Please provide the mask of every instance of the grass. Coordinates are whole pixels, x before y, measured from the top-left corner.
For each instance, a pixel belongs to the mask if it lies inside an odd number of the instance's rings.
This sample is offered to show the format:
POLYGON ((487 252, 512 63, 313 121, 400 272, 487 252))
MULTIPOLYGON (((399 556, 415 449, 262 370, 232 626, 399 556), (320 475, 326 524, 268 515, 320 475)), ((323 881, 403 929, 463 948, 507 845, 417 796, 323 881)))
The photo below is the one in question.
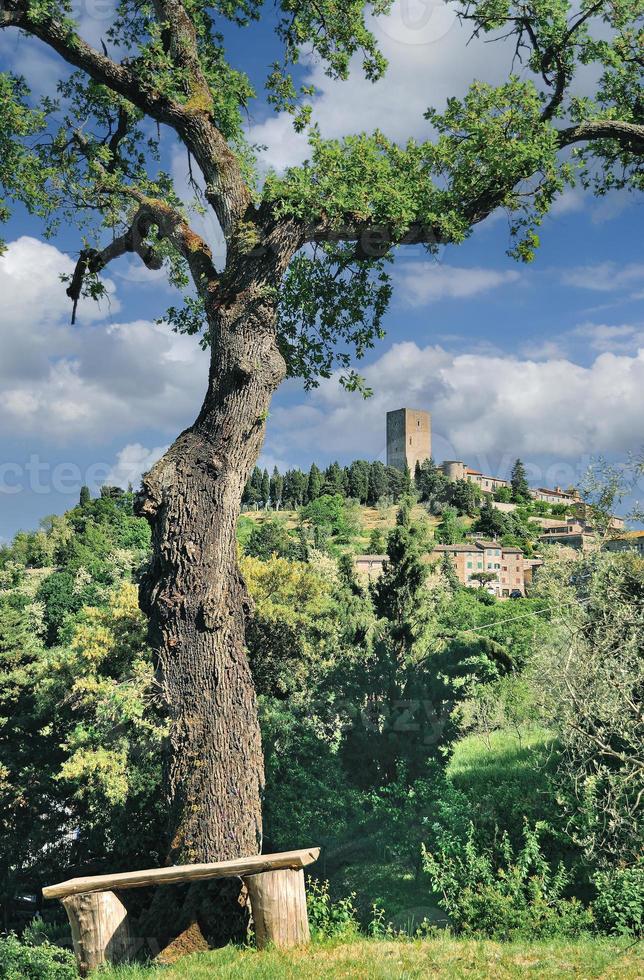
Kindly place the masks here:
POLYGON ((427 977, 464 978, 543 978, 568 977, 634 980, 644 975, 644 962, 640 948, 631 941, 618 939, 598 940, 498 943, 489 941, 459 940, 446 936, 441 938, 410 941, 394 941, 351 938, 344 941, 315 942, 309 947, 289 951, 242 949, 231 947, 187 957, 170 967, 122 967, 100 973, 102 980, 202 980, 215 977, 224 980, 241 977, 259 980, 303 980, 310 978, 373 978, 377 980, 413 980, 427 977))
POLYGON ((467 736, 456 743, 447 771, 453 785, 467 796, 472 805, 474 822, 478 825, 520 832, 525 818, 531 821, 555 817, 556 812, 548 779, 552 766, 552 735, 541 728, 524 728, 519 734, 507 729, 493 732, 486 736, 478 734, 467 736))

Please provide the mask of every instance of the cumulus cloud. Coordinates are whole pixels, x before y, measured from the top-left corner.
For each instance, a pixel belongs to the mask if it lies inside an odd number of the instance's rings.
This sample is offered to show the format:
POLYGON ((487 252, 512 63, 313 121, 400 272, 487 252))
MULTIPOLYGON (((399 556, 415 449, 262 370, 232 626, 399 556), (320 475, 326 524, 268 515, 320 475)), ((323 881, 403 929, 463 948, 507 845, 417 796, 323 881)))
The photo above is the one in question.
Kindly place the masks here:
POLYGON ((71 271, 74 262, 53 246, 25 236, 10 244, 0 260, 0 339, 3 355, 0 365, 0 406, 6 426, 16 434, 35 435, 61 442, 74 439, 109 440, 119 434, 148 427, 172 433, 194 417, 207 380, 207 359, 195 338, 175 335, 166 326, 146 321, 99 323, 120 309, 113 287, 109 306, 84 301, 79 310, 79 327, 69 325, 70 307, 58 275, 71 271))
MULTIPOLYGON (((459 24, 453 6, 438 0, 429 3, 424 0, 397 0, 387 17, 372 18, 370 25, 389 64, 385 78, 374 84, 363 77, 358 56, 353 61, 350 81, 345 82, 329 79, 319 61, 308 59, 306 83, 314 86, 317 93, 313 100, 313 118, 325 136, 332 138, 356 132, 381 130, 392 139, 403 142, 411 138, 428 138, 431 130, 423 114, 429 106, 443 107, 448 97, 463 95, 474 78, 481 78, 493 84, 500 83, 510 70, 513 52, 511 46, 485 44, 481 39, 470 39, 471 29, 459 24)), ((265 166, 280 170, 300 162, 308 156, 308 144, 304 135, 294 133, 291 117, 285 114, 271 116, 251 126, 249 136, 253 142, 266 147, 261 159, 265 166)))
POLYGON ((139 485, 142 477, 165 453, 167 446, 161 446, 149 449, 137 442, 126 445, 117 455, 116 461, 105 480, 107 484, 126 488, 130 483, 136 489, 139 485))
POLYGON ((509 270, 505 271, 476 267, 460 267, 432 262, 418 262, 404 262, 396 271, 396 278, 402 299, 411 306, 422 306, 429 302, 447 298, 468 298, 506 284, 517 282, 521 278, 518 272, 509 270))
POLYGON ((343 391, 335 378, 323 383, 307 402, 272 412, 267 452, 289 456, 288 449, 313 457, 312 446, 319 453, 376 458, 384 453, 384 416, 386 411, 404 406, 430 409, 433 415, 434 451, 437 458, 481 458, 481 454, 494 455, 520 454, 575 459, 587 454, 632 450, 641 428, 642 396, 644 389, 644 349, 632 356, 603 352, 587 367, 560 356, 541 360, 481 353, 453 354, 438 346, 420 347, 414 342, 396 344, 363 371, 375 393, 366 403, 343 391))

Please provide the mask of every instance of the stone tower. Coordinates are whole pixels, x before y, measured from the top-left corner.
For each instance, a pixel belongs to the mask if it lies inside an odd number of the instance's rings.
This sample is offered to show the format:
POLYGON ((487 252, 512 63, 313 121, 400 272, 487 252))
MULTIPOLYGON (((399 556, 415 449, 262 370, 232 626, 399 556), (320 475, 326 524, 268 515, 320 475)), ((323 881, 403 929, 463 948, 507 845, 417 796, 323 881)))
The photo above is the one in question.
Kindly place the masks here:
POLYGON ((387 412, 387 465, 393 466, 401 470, 407 465, 413 478, 417 461, 421 463, 431 457, 431 417, 429 412, 405 408, 387 412))

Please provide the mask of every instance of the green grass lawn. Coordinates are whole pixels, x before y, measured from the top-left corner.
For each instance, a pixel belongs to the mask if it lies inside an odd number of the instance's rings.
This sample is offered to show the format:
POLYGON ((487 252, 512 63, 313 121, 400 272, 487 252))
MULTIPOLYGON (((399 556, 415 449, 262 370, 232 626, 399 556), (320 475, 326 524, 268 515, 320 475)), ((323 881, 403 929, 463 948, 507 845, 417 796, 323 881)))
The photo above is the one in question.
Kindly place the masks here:
POLYGON ((306 980, 310 978, 374 978, 378 980, 412 980, 428 977, 462 978, 561 977, 634 979, 644 977, 644 962, 640 947, 627 940, 593 940, 502 944, 489 941, 459 940, 446 937, 415 941, 393 941, 354 939, 342 942, 314 943, 309 947, 287 952, 272 950, 262 952, 231 947, 186 957, 170 967, 124 967, 100 973, 102 980, 202 980, 206 978, 257 978, 261 980, 306 980))

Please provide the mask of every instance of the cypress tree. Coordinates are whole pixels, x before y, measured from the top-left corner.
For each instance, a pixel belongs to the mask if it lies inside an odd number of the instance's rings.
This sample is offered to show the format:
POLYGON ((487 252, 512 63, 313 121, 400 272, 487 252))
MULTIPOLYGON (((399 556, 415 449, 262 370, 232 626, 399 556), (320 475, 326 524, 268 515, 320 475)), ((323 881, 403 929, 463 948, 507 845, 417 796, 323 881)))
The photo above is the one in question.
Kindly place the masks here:
POLYGON ((264 469, 262 476, 261 489, 261 501, 264 507, 268 506, 270 498, 270 478, 267 469, 264 469))
POLYGON ((310 502, 316 499, 320 496, 322 488, 322 474, 314 462, 310 468, 308 476, 306 495, 307 502, 310 502))
POLYGON ((523 463, 518 457, 514 464, 511 475, 512 497, 514 502, 520 503, 531 499, 530 488, 527 480, 525 468, 523 463))

